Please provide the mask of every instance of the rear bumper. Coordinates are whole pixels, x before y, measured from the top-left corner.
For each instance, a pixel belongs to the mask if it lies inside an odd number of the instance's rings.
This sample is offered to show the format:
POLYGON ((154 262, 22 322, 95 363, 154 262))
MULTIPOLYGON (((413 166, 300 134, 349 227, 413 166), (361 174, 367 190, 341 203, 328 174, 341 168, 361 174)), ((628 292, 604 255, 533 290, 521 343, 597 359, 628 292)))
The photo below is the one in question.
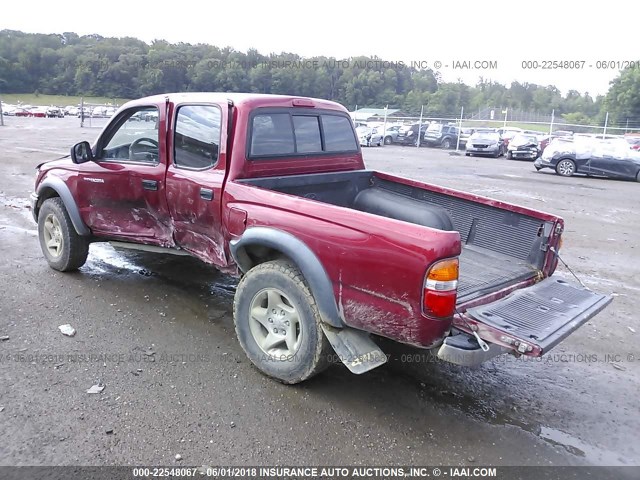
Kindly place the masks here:
POLYGON ((508 352, 508 349, 496 344, 489 344, 489 350, 485 351, 481 348, 474 337, 464 333, 448 337, 444 341, 437 353, 437 358, 457 365, 469 367, 478 365, 497 356, 508 352))
POLYGON ((38 199, 39 199, 38 195, 34 192, 30 194, 30 198, 31 212, 35 222, 37 223, 38 222, 37 209, 38 199))

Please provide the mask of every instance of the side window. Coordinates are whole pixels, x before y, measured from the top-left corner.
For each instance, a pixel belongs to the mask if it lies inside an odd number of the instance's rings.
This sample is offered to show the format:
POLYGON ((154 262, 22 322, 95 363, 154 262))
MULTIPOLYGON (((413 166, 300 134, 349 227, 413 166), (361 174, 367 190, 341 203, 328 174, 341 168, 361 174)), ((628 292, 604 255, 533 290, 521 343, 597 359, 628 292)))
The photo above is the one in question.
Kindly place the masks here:
POLYGON ((180 106, 177 112, 174 139, 174 163, 178 168, 199 169, 204 169, 212 167, 217 163, 219 152, 221 125, 221 111, 217 106, 196 105, 180 106))
POLYGON ((130 109, 118 122, 115 129, 111 131, 109 139, 98 155, 99 159, 114 161, 127 161, 145 163, 155 163, 159 162, 158 133, 158 110, 155 106, 130 109))
POLYGON ((335 115, 321 115, 325 144, 325 151, 330 152, 351 152, 359 150, 353 130, 352 124, 350 119, 346 117, 335 115))

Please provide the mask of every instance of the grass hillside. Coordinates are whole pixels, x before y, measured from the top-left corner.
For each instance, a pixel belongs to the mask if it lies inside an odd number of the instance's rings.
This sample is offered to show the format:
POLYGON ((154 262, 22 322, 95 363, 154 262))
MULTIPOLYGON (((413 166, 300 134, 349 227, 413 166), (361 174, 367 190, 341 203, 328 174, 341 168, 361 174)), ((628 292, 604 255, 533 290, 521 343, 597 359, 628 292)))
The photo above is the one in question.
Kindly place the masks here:
MULTIPOLYGON (((78 106, 81 102, 83 97, 77 96, 51 95, 38 94, 0 94, 0 100, 5 104, 11 104, 15 105, 19 104, 48 106, 52 105, 59 106, 78 106)), ((84 104, 111 104, 119 106, 128 101, 129 99, 101 97, 84 97, 84 104)))

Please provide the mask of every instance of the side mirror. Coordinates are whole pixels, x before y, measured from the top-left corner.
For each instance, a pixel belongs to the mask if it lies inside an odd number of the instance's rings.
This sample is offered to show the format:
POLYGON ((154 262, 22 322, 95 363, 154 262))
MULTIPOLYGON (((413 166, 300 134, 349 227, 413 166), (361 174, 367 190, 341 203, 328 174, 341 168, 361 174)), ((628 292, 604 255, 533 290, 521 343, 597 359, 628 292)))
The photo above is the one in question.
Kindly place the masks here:
POLYGON ((84 141, 74 145, 71 149, 71 158, 74 164, 79 164, 94 160, 93 154, 89 142, 84 141))

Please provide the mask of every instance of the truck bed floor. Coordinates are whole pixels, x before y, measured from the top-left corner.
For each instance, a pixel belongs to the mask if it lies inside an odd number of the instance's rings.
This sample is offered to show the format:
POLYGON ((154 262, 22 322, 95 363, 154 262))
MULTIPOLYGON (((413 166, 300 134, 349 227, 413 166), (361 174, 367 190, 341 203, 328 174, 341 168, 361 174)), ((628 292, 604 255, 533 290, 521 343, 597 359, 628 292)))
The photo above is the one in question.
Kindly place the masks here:
POLYGON ((527 262, 481 248, 476 246, 465 245, 459 258, 460 264, 460 269, 458 289, 458 302, 467 301, 500 288, 504 286, 534 277, 537 271, 527 262))

